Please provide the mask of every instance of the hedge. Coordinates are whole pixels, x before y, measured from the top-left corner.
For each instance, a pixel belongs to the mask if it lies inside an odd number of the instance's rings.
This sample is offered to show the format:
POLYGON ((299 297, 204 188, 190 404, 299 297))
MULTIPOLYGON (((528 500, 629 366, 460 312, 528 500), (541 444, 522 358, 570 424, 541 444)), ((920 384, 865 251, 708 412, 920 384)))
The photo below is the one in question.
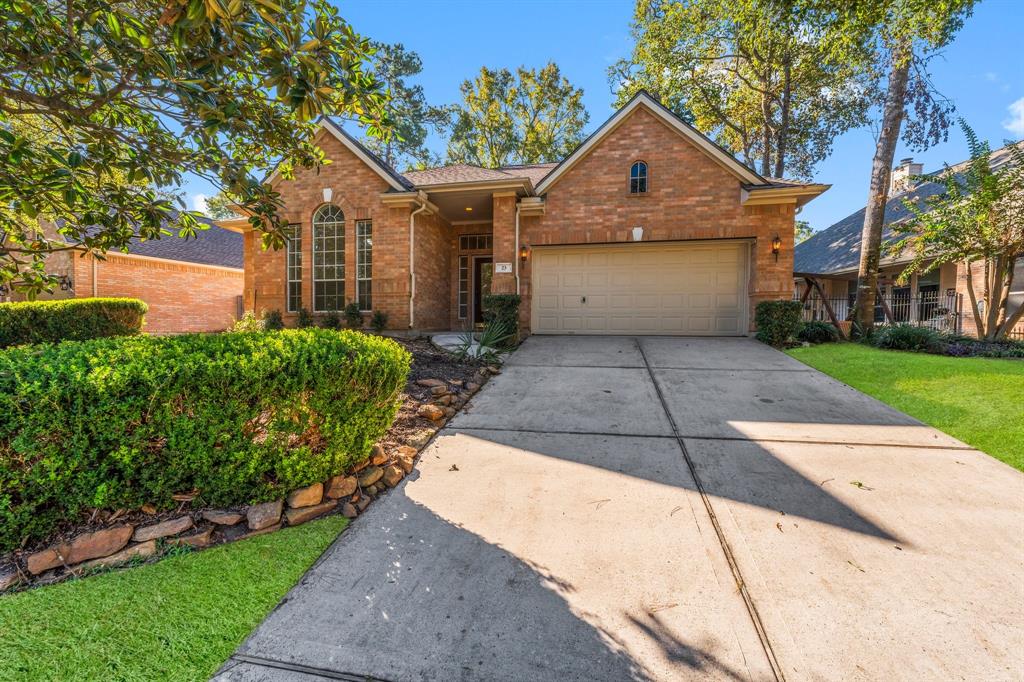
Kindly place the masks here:
POLYGON ((511 332, 507 345, 514 346, 519 341, 519 309, 521 302, 521 297, 517 294, 489 294, 484 297, 484 318, 487 323, 495 322, 511 332))
POLYGON ((160 337, 138 336, 9 349, 0 353, 0 551, 18 547, 24 539, 43 539, 65 526, 88 517, 92 509, 136 508, 149 502, 164 510, 174 507, 173 494, 195 492, 199 504, 226 506, 278 499, 288 490, 326 479, 365 459, 393 421, 409 368, 410 354, 392 341, 355 332, 307 329, 297 330, 160 337))
POLYGON ((91 339, 106 337, 135 335, 141 331, 147 306, 142 300, 127 298, 85 298, 44 301, 0 303, 0 348, 16 345, 91 339))
POLYGON ((763 301, 757 304, 755 311, 755 324, 757 328, 756 338, 764 343, 778 347, 783 345, 792 337, 797 334, 802 324, 802 305, 800 301, 763 301))

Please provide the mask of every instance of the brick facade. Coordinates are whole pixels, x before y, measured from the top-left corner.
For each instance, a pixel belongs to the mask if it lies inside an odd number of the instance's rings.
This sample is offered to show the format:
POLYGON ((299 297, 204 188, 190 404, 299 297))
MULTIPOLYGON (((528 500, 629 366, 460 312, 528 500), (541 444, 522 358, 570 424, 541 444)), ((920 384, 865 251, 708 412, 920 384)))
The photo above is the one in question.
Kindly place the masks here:
MULTIPOLYGON (((792 296, 792 260, 795 210, 792 204, 742 207, 740 181, 645 109, 638 109, 547 191, 545 215, 520 219, 520 241, 527 246, 632 242, 631 228, 643 226, 643 241, 722 239, 749 239, 752 243, 750 282, 750 311, 758 301, 792 296), (647 194, 629 194, 628 176, 631 165, 640 159, 648 164, 649 184, 647 194), (771 251, 771 242, 777 234, 783 242, 777 262, 771 251)), ((522 296, 530 298, 530 260, 520 270, 522 296)), ((529 326, 529 306, 524 304, 520 322, 529 326)))
POLYGON ((243 271, 236 269, 137 257, 129 255, 107 254, 104 261, 96 260, 94 269, 93 255, 73 258, 75 293, 76 297, 128 297, 142 299, 149 307, 143 331, 155 334, 219 331, 229 328, 239 314, 238 302, 243 290, 243 271))
MULTIPOLYGON (((643 241, 742 239, 750 243, 749 310, 760 300, 791 297, 795 201, 743 206, 743 182, 649 110, 641 107, 628 116, 544 194, 544 214, 520 216, 520 244, 527 246, 632 242, 632 227, 644 227, 643 241), (646 161, 649 169, 649 193, 639 196, 629 194, 629 167, 637 160, 646 161), (771 253, 771 242, 778 235, 783 245, 777 258, 771 253)), ((317 139, 331 163, 316 171, 297 170, 294 180, 275 180, 274 187, 283 195, 285 219, 302 227, 302 298, 304 307, 312 308, 312 215, 324 201, 324 188, 332 189, 332 202, 345 213, 346 301, 355 299, 355 221, 373 221, 373 309, 387 313, 391 330, 410 328, 409 220, 413 210, 426 206, 415 218, 415 314, 411 325, 418 330, 463 329, 473 326, 471 304, 465 318, 459 314, 460 258, 465 256, 471 282, 467 296, 472 298, 473 257, 490 256, 494 263, 510 263, 519 268, 523 327, 530 331, 530 258, 521 264, 515 242, 516 206, 532 185, 487 188, 482 181, 466 181, 464 192, 489 201, 491 220, 453 223, 437 205, 447 194, 431 187, 398 189, 355 153, 359 149, 324 128, 317 139), (493 247, 487 251, 461 249, 459 236, 471 234, 491 234, 493 247)), ((248 232, 245 243, 245 307, 250 311, 282 310, 287 323, 294 323, 295 314, 286 312, 286 252, 264 250, 257 235, 248 232)), ((491 289, 495 294, 516 291, 515 272, 493 274, 491 289)), ((448 211, 461 211, 448 200, 448 211)))

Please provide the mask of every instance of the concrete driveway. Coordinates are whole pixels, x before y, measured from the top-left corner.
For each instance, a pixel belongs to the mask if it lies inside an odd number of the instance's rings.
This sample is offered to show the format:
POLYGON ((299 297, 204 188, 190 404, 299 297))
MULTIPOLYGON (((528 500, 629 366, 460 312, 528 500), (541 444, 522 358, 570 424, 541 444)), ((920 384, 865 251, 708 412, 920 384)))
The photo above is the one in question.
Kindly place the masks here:
POLYGON ((617 680, 1020 679, 1024 672, 1024 475, 751 339, 531 337, 510 359, 505 368, 427 448, 416 472, 353 524, 224 666, 220 680, 617 680))

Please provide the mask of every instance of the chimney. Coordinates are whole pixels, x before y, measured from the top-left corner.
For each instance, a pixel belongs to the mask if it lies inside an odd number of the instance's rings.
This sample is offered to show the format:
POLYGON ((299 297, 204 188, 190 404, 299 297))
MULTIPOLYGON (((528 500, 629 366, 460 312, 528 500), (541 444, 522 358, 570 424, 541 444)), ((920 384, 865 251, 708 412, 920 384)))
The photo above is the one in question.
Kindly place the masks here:
POLYGON ((914 177, 922 174, 923 170, 923 164, 919 163, 914 163, 912 157, 908 157, 900 160, 898 165, 892 170, 890 184, 890 194, 898 194, 904 192, 912 188, 916 184, 914 177))

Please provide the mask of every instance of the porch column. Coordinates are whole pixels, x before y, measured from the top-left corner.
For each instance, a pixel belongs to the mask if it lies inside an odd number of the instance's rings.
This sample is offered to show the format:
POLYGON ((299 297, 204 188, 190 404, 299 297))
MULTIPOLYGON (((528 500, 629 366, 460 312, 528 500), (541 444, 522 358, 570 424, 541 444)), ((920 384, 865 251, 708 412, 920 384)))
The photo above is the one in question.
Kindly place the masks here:
POLYGON ((493 272, 491 286, 491 293, 515 293, 514 260, 517 257, 515 253, 515 210, 517 195, 515 191, 493 192, 493 272))

